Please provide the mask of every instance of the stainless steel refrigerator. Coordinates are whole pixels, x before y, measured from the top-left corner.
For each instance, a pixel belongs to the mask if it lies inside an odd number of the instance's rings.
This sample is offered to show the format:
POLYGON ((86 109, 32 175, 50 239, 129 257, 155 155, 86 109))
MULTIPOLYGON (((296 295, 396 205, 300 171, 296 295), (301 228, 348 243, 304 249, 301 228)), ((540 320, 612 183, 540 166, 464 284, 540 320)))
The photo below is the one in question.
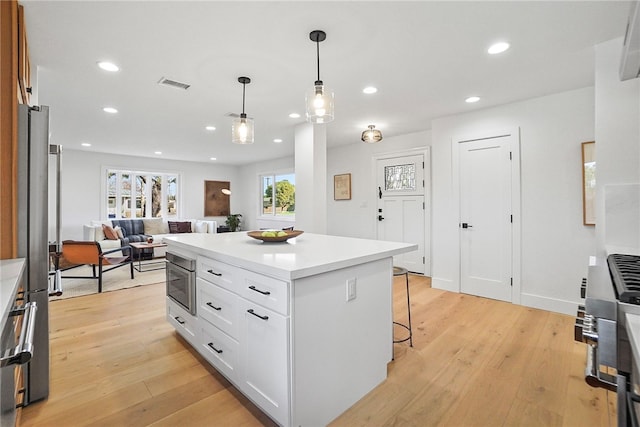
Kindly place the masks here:
MULTIPOLYGON (((50 268, 49 251, 49 168, 50 152, 61 152, 49 146, 49 107, 43 106, 39 107, 20 105, 18 119, 18 257, 26 258, 25 281, 25 301, 37 303, 33 343, 33 357, 23 367, 25 392, 23 401, 24 405, 46 398, 49 393, 49 368, 50 364, 49 343, 49 272, 50 268)), ((53 196, 59 201, 59 194, 53 196)), ((56 223, 59 227, 59 214, 56 223)))

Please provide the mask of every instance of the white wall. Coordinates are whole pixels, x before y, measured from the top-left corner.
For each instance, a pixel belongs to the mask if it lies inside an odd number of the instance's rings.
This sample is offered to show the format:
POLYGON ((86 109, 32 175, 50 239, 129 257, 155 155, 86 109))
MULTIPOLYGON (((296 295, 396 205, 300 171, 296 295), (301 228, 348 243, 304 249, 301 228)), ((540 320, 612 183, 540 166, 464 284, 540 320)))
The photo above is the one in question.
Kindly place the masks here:
POLYGON ((593 255, 595 248, 595 228, 582 225, 581 160, 581 142, 594 140, 594 89, 590 87, 478 111, 434 120, 432 127, 432 192, 433 214, 432 267, 434 287, 458 291, 457 275, 460 259, 458 250, 459 232, 457 221, 458 215, 453 208, 451 140, 459 136, 469 136, 520 127, 521 160, 522 260, 521 304, 572 314, 579 299, 579 284, 586 273, 588 256, 593 255))
MULTIPOLYGON (((332 235, 376 239, 377 207, 376 201, 377 190, 374 172, 375 165, 373 161, 374 156, 426 147, 431 144, 431 131, 420 132, 393 137, 385 138, 379 143, 373 144, 357 143, 330 148, 327 155, 327 233, 332 235), (334 200, 333 189, 333 175, 351 173, 351 179, 352 195, 351 200, 334 200)), ((424 243, 429 244, 428 240, 424 243)))
POLYGON ((261 174, 269 173, 290 172, 294 171, 294 156, 284 158, 276 159, 249 164, 239 167, 238 172, 238 185, 234 188, 232 196, 233 213, 239 213, 243 215, 242 230, 255 230, 263 228, 271 228, 278 229, 291 226, 295 226, 295 222, 284 220, 259 218, 262 207, 260 206, 261 194, 261 184, 259 178, 261 174))
MULTIPOLYGON (((640 183, 640 79, 638 78, 621 82, 618 76, 618 69, 622 47, 622 39, 618 38, 595 46, 596 59, 595 64, 595 101, 596 173, 596 223, 598 255, 603 255, 605 241, 616 241, 611 232, 607 233, 602 218, 605 218, 604 191, 606 186, 634 183, 640 183)), ((630 224, 616 224, 617 228, 628 233, 632 230, 638 230, 639 217, 635 214, 635 218, 629 218, 630 224)), ((631 240, 640 241, 640 235, 634 236, 622 236, 626 242, 631 240)), ((616 221, 620 221, 622 215, 616 215, 616 221)), ((637 193, 629 196, 637 199, 637 193)), ((627 242, 624 246, 632 246, 627 242)), ((631 192, 633 187, 628 186, 631 192)))
MULTIPOLYGON (((163 172, 175 172, 180 173, 182 202, 180 218, 204 218, 204 180, 230 181, 232 191, 235 191, 238 181, 238 168, 231 166, 221 166, 210 163, 189 162, 89 152, 63 149, 62 158, 62 183, 61 187, 62 197, 62 240, 71 239, 82 239, 82 226, 93 220, 106 219, 105 213, 100 211, 102 183, 105 179, 102 173, 104 167, 125 168, 163 172)), ((232 195, 230 211, 235 212, 236 202, 232 195)), ((224 224, 225 217, 213 217, 220 225, 224 224)))

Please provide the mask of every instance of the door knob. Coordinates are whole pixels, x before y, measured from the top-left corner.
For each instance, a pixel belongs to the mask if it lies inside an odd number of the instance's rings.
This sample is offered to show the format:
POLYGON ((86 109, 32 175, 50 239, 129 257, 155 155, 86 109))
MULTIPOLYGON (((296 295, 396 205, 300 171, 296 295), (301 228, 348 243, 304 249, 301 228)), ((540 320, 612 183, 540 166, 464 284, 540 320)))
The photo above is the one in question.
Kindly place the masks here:
POLYGON ((383 218, 382 215, 378 215, 378 221, 380 221, 384 220, 384 216, 383 218))

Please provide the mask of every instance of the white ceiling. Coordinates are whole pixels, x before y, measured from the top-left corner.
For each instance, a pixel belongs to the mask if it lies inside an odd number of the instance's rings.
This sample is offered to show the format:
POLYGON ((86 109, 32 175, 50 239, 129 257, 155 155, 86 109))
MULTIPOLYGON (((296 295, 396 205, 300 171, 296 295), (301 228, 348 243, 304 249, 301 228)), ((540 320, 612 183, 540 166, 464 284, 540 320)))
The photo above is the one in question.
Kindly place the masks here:
POLYGON ((387 137, 430 129, 432 119, 539 96, 594 85, 593 45, 623 35, 631 3, 618 1, 523 2, 381 1, 372 2, 300 1, 283 2, 263 1, 142 1, 24 1, 32 66, 38 66, 38 104, 51 106, 51 142, 67 148, 194 161, 218 160, 212 163, 236 165, 293 155, 294 126, 304 121, 304 95, 316 78, 316 45, 308 39, 310 30, 326 30, 327 40, 320 44, 321 79, 335 91, 336 119, 327 125, 328 146, 357 143, 363 130, 372 123, 387 137), (253 80, 246 88, 246 113, 255 119, 255 143, 244 147, 230 142, 231 119, 225 114, 242 112, 242 86, 236 78, 246 75, 253 80), (485 53, 490 43, 507 40, 512 49, 494 57, 485 53), (157 85, 162 76, 192 85, 187 91, 157 85), (118 73, 106 73, 95 64, 108 59, 122 67, 118 73), (364 95, 361 90, 370 84, 379 88, 378 94, 364 95), (482 97, 480 103, 468 104, 463 100, 472 94, 482 97), (112 116, 101 111, 104 106, 115 106, 120 112, 112 116), (290 112, 301 113, 301 119, 288 118, 290 112), (205 131, 205 125, 217 126, 214 132, 205 131), (79 146, 84 141, 93 144, 89 149, 79 146), (273 138, 283 138, 282 144, 273 143, 273 138))

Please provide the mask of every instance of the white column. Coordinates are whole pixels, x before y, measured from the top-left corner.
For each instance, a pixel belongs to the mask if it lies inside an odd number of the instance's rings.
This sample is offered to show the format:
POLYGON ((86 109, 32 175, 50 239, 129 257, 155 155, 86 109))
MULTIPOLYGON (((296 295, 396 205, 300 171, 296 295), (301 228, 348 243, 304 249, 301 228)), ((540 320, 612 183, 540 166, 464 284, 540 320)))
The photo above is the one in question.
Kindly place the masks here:
POLYGON ((317 125, 307 123, 296 126, 295 131, 295 163, 296 185, 296 204, 295 208, 296 222, 295 228, 313 233, 326 234, 327 230, 327 194, 326 125, 317 125))

